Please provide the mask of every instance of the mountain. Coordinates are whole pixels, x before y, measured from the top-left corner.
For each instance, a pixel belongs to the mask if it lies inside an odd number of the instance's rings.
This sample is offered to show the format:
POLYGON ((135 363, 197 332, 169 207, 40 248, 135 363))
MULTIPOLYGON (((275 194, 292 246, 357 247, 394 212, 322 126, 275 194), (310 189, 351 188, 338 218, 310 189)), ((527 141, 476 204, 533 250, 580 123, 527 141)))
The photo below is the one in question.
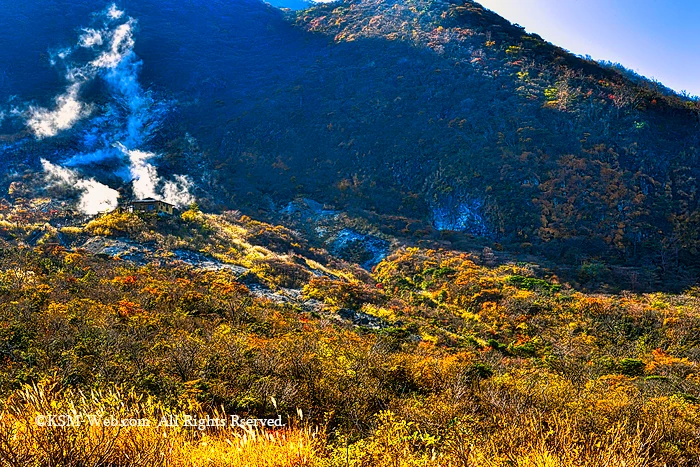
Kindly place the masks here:
MULTIPOLYGON (((419 235, 451 236, 453 231, 474 235, 513 251, 531 252, 571 264, 593 261, 643 268, 662 282, 683 287, 697 278, 698 250, 698 111, 696 103, 676 95, 663 86, 572 55, 470 1, 432 1, 348 0, 288 13, 253 0, 206 3, 155 1, 123 2, 122 9, 139 22, 134 28, 134 53, 141 62, 137 78, 154 103, 169 103, 148 137, 142 136, 147 152, 160 155, 154 163, 165 176, 191 175, 201 203, 211 209, 235 208, 272 220, 279 219, 281 209, 294 199, 308 198, 338 209, 403 219, 404 225, 420 222, 419 235)), ((4 71, 3 92, 49 106, 64 85, 47 63, 46 46, 76 43, 71 34, 100 6, 93 2, 72 2, 68 9, 48 0, 41 8, 13 6, 3 21, 3 28, 28 46, 21 61, 12 48, 3 48, 3 62, 23 64, 4 71), (41 36, 26 37, 26 24, 42 24, 41 36)), ((11 175, 40 168, 38 153, 55 165, 70 160, 80 144, 70 132, 61 132, 59 150, 48 140, 13 150, 11 175)), ((99 165, 80 169, 112 187, 124 183, 116 167, 99 165)), ((83 91, 99 104, 114 98, 98 83, 83 91)), ((5 139, 15 141, 21 124, 5 120, 5 139)), ((18 177, 7 176, 6 186, 18 177)))
POLYGON ((700 465, 700 324, 697 103, 619 67, 579 58, 508 22, 470 0, 345 0, 292 11, 254 0, 125 0, 119 5, 90 0, 5 2, 0 20, 0 422, 0 466, 287 466, 291 467, 546 466, 676 467, 700 465), (156 213, 133 208, 156 205, 166 208, 156 213))

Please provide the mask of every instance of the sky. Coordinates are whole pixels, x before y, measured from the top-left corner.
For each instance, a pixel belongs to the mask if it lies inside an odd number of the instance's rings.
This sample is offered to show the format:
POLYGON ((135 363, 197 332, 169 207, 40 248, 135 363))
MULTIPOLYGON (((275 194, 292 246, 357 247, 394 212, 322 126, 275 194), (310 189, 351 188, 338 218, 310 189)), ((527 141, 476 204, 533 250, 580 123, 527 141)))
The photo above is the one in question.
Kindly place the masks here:
POLYGON ((666 86, 679 92, 685 91, 691 95, 700 95, 700 0, 476 0, 482 5, 511 21, 525 27, 527 32, 539 34, 543 39, 579 55, 590 55, 593 59, 617 62, 641 75, 655 79, 666 86))

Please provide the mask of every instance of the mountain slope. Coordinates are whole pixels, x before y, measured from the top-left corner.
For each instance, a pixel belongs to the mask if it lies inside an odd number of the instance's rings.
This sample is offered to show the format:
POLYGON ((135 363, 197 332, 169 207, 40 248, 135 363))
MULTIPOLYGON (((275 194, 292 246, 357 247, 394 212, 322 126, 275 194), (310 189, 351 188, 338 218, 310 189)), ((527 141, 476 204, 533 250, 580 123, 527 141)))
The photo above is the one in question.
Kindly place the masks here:
MULTIPOLYGON (((371 56, 378 68, 386 69, 384 114, 380 127, 394 145, 407 138, 405 146, 386 150, 379 159, 389 175, 429 199, 444 196, 454 206, 454 199, 478 200, 488 214, 492 236, 524 239, 597 239, 624 249, 654 237, 656 227, 662 227, 666 238, 679 231, 697 208, 695 180, 697 176, 697 116, 695 104, 671 96, 651 83, 631 83, 624 75, 572 56, 513 26, 474 3, 366 1, 319 8, 300 15, 297 23, 306 29, 332 36, 341 46, 379 40, 412 44, 417 49, 432 51, 431 60, 408 65, 401 59, 393 61, 388 46, 371 56), (392 116, 400 128, 386 130, 392 116)), ((683 246, 696 247, 692 232, 683 246)), ((363 116, 377 114, 376 109, 364 108, 363 116)), ((372 133, 366 126, 350 135, 372 133)))
MULTIPOLYGON (((697 213, 697 107, 648 82, 632 82, 620 73, 572 56, 513 26, 474 3, 362 1, 322 6, 298 13, 295 26, 331 43, 311 43, 302 49, 316 60, 311 66, 298 51, 294 73, 258 103, 255 112, 240 114, 226 126, 229 130, 215 159, 225 171, 262 182, 254 188, 278 200, 303 195, 338 204, 425 219, 440 228, 462 229, 505 242, 548 243, 546 250, 575 259, 585 251, 601 256, 614 250, 621 261, 634 260, 665 248, 677 262, 676 247, 690 254, 698 248, 698 233, 687 227, 697 213)), ((246 195, 235 189, 236 199, 246 195)))
POLYGON ((90 465, 225 466, 391 467, 476 465, 488 467, 692 466, 700 461, 700 289, 698 279, 697 106, 656 84, 570 55, 468 1, 352 0, 291 13, 254 0, 126 0, 119 6, 88 0, 6 4, 0 27, 13 46, 0 47, 0 374, 0 465, 90 465), (174 213, 129 212, 129 199, 156 197, 176 204, 174 213))
MULTIPOLYGON (((165 174, 190 173, 196 178, 199 197, 214 209, 233 207, 272 218, 292 199, 305 196, 341 209, 358 209, 423 223, 439 230, 461 230, 522 251, 536 251, 573 264, 586 258, 630 265, 645 265, 670 283, 687 283, 696 277, 698 234, 698 107, 651 82, 630 79, 618 71, 575 57, 513 25, 473 2, 356 0, 316 6, 296 13, 286 13, 252 0, 207 3, 124 2, 124 8, 139 21, 134 50, 143 63, 140 77, 143 87, 177 103, 149 142, 148 149, 162 154, 157 164, 165 174)), ((48 147, 44 156, 57 163, 66 158, 60 153, 75 144, 68 135, 59 150, 48 147)), ((22 151, 16 171, 39 164, 22 151)), ((120 182, 103 174, 101 179, 112 185, 120 182)), ((84 2, 81 12, 97 3, 84 2)), ((9 84, 22 80, 10 74, 9 84)))

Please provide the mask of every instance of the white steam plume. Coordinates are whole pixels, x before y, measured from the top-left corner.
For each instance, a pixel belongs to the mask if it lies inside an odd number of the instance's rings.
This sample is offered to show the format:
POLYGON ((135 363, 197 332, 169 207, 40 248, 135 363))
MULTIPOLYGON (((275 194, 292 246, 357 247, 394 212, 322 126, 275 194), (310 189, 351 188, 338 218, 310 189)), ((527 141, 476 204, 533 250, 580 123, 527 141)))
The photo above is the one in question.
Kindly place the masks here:
POLYGON ((87 28, 82 30, 85 32, 79 38, 78 46, 85 48, 91 48, 97 46, 103 45, 103 37, 101 32, 91 28, 87 28))
MULTIPOLYGON (((152 198, 161 199, 181 207, 195 200, 190 193, 193 183, 188 177, 176 174, 172 180, 166 180, 159 176, 156 168, 151 161, 159 156, 142 148, 168 107, 162 102, 156 102, 150 93, 143 90, 138 80, 141 62, 133 51, 135 21, 113 4, 100 15, 101 25, 83 29, 75 46, 62 50, 51 59, 54 65, 58 59, 67 62, 77 50, 82 49, 80 56, 89 55, 81 64, 70 64, 66 77, 69 83, 65 93, 57 97, 55 110, 32 107, 25 113, 28 125, 39 139, 54 136, 61 131, 70 129, 74 124, 93 110, 92 106, 80 100, 80 91, 84 85, 99 77, 108 84, 114 101, 106 105, 100 115, 91 119, 92 128, 85 132, 84 143, 87 152, 74 155, 64 162, 64 167, 84 166, 110 159, 123 160, 127 166, 116 170, 116 174, 131 182, 134 195, 139 198, 152 198)), ((43 165, 55 171, 62 170, 65 177, 72 176, 79 180, 77 173, 71 170, 51 165, 43 165)), ((108 190, 112 188, 100 185, 108 190)))
MULTIPOLYGON (((97 58, 82 66, 69 67, 65 77, 69 83, 65 92, 55 98, 55 109, 49 109, 35 106, 31 106, 23 113, 28 126, 38 139, 55 136, 61 131, 72 128, 74 124, 91 113, 93 107, 80 101, 80 91, 85 84, 106 71, 114 69, 126 58, 133 55, 133 28, 136 22, 130 18, 127 22, 114 27, 109 22, 100 30, 89 28, 84 30, 75 47, 61 50, 51 60, 52 65, 56 65, 56 59, 65 60, 78 48, 94 49, 98 52, 97 58), (107 42, 107 47, 99 48, 107 42)), ((106 16, 114 21, 122 17, 123 13, 114 4, 106 11, 106 16)))
POLYGON ((180 207, 186 206, 195 201, 195 198, 191 195, 190 190, 193 186, 193 182, 189 177, 181 175, 175 175, 175 181, 166 181, 163 188, 163 193, 164 201, 180 207))
POLYGON ((97 34, 100 38, 100 43, 105 34, 109 36, 109 45, 108 49, 104 51, 94 60, 88 65, 98 69, 115 69, 125 58, 133 53, 134 40, 133 39, 133 27, 135 22, 132 18, 126 23, 122 24, 112 31, 92 32, 86 32, 81 38, 83 42, 89 41, 97 34))
POLYGON ((80 119, 90 113, 91 106, 84 104, 80 101, 78 96, 81 85, 78 81, 69 86, 65 93, 55 98, 56 108, 53 110, 37 107, 30 107, 27 113, 27 124, 38 138, 50 137, 54 136, 63 130, 69 129, 80 119))
POLYGON ((139 198, 159 198, 156 188, 160 180, 155 167, 147 161, 156 155, 152 153, 139 150, 130 150, 121 144, 120 146, 123 152, 129 157, 130 165, 130 174, 132 178, 132 185, 135 196, 139 198))
POLYGON ((77 172, 55 165, 44 159, 41 159, 42 166, 46 174, 52 178, 58 181, 71 186, 81 191, 79 206, 80 211, 89 215, 93 215, 103 212, 115 209, 118 205, 119 192, 93 179, 82 179, 77 172))
POLYGON ((118 148, 129 158, 130 165, 129 170, 132 181, 132 188, 136 197, 141 198, 149 198, 160 199, 180 207, 185 206, 193 202, 194 198, 190 193, 193 183, 189 177, 182 175, 174 175, 174 181, 164 181, 158 176, 156 167, 149 163, 149 160, 157 156, 153 153, 140 150, 130 150, 121 143, 117 143, 118 148))
POLYGON ((112 19, 120 19, 124 14, 124 12, 118 9, 115 4, 112 4, 107 10, 107 16, 108 16, 112 19))

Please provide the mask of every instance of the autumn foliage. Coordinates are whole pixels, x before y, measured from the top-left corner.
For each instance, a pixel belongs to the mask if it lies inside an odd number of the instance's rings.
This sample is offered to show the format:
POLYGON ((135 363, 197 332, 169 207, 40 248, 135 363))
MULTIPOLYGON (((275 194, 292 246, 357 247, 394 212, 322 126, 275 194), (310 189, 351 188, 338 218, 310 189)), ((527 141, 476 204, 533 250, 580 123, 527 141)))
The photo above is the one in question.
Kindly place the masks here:
MULTIPOLYGON (((241 268, 204 270, 176 260, 164 264, 165 252, 142 264, 98 256, 81 249, 29 248, 6 243, 0 258, 0 334, 2 338, 0 461, 5 465, 69 465, 124 463, 131 465, 203 465, 204 456, 216 465, 260 465, 377 466, 460 465, 633 466, 693 465, 700 457, 696 434, 700 424, 700 381, 697 352, 700 303, 692 290, 686 295, 648 294, 588 295, 575 290, 533 262, 495 264, 489 255, 420 248, 402 248, 380 263, 370 276, 307 247, 294 233, 243 218, 198 214, 194 220, 152 219, 154 230, 132 232, 133 238, 153 238, 161 248, 208 245, 208 254, 241 268), (291 423, 283 431, 172 431, 165 436, 155 427, 121 432, 40 430, 30 422, 46 404, 65 409, 79 407, 123 413, 233 413, 256 416, 282 416, 291 423), (206 233, 191 223, 207 223, 206 233), (348 313, 367 318, 354 322, 348 313)), ((87 231, 112 221, 108 218, 89 223, 87 231)))

